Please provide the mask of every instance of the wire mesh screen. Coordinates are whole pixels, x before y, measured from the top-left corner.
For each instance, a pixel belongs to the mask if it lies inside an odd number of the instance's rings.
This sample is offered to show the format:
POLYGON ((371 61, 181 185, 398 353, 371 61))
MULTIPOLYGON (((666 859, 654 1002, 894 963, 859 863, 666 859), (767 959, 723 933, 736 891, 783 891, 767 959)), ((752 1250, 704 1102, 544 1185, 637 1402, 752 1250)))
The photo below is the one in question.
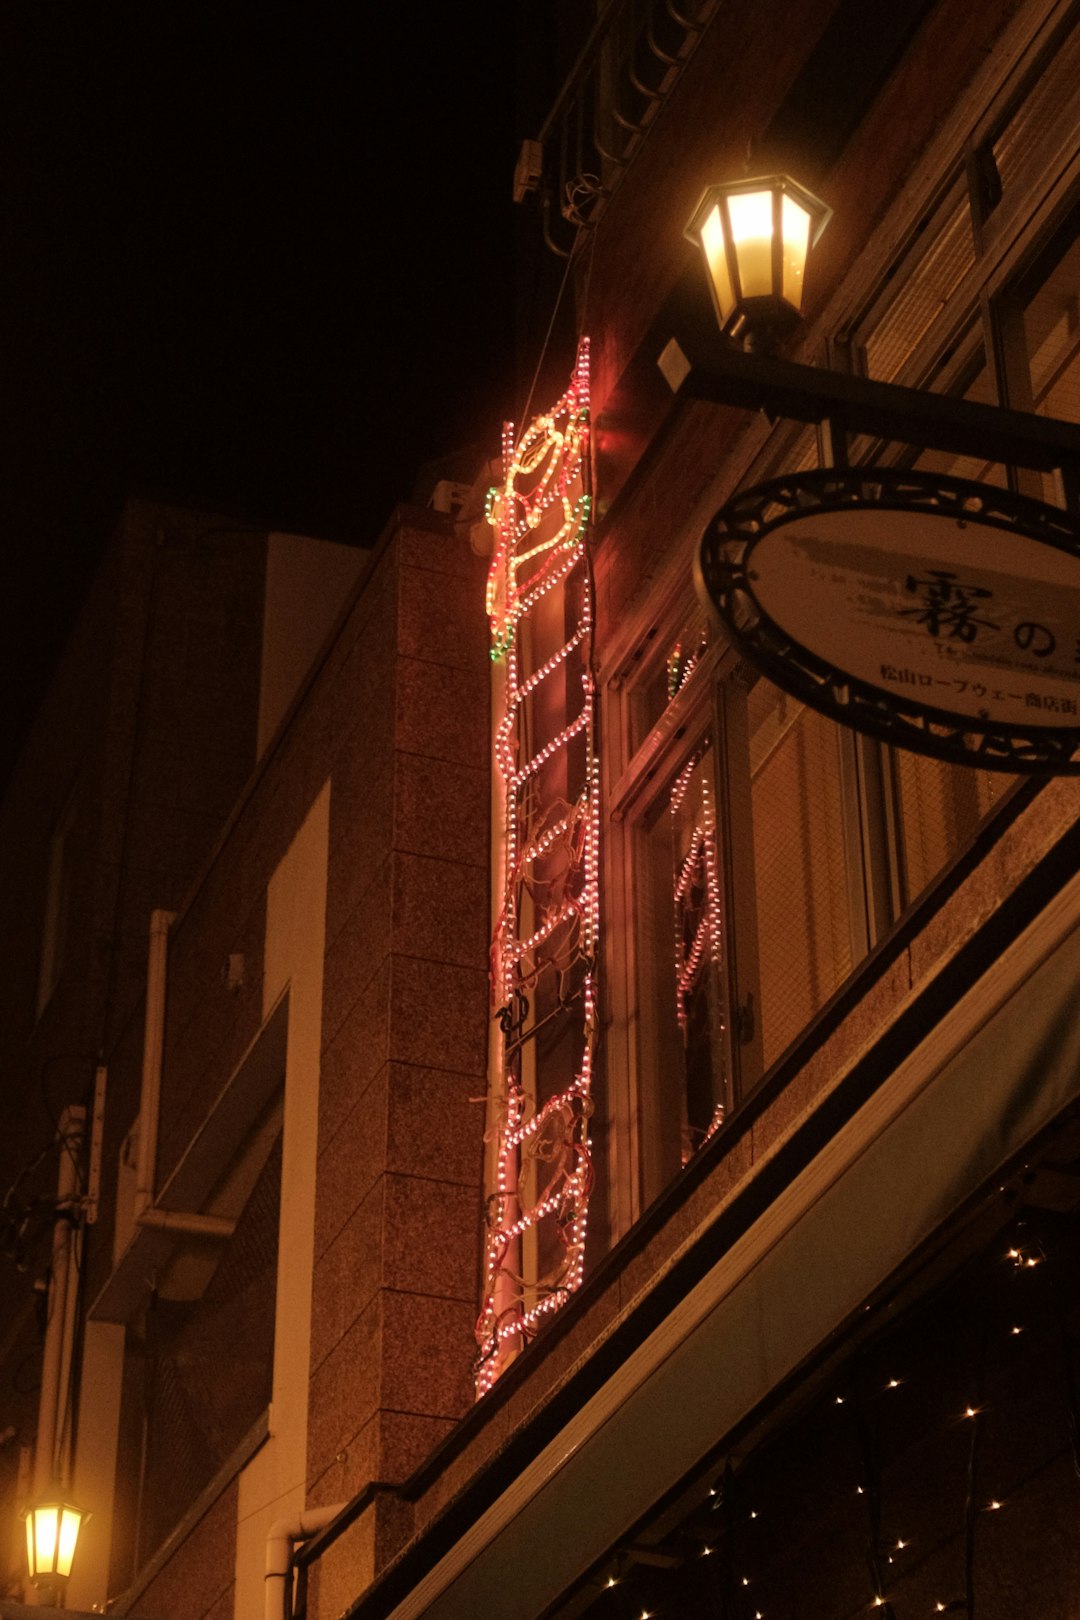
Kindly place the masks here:
POLYGON ((201 1298, 186 1302, 158 1300, 149 1308, 144 1346, 145 1364, 144 1393, 147 1442, 136 1567, 144 1563, 172 1530, 268 1405, 271 1397, 281 1166, 280 1133, 201 1298))
POLYGON ((984 816, 1013 784, 1014 778, 1004 773, 973 770, 896 749, 893 760, 903 905, 913 901, 967 844, 984 816))
POLYGON ((875 379, 885 381, 894 379, 976 260, 968 204, 964 189, 959 186, 935 223, 935 231, 921 257, 901 281, 901 291, 865 340, 868 373, 875 379))
POLYGON ((1080 34, 1074 29, 1064 37, 1055 39, 1021 102, 993 142, 992 150, 1005 199, 1010 203, 1029 178, 1033 161, 1043 173, 1052 151, 1061 141, 1062 133, 1072 128, 1080 95, 1080 34))
POLYGON ((749 700, 753 828, 763 1060, 767 1069, 826 1001, 853 966, 838 727, 762 679, 756 683, 749 700))

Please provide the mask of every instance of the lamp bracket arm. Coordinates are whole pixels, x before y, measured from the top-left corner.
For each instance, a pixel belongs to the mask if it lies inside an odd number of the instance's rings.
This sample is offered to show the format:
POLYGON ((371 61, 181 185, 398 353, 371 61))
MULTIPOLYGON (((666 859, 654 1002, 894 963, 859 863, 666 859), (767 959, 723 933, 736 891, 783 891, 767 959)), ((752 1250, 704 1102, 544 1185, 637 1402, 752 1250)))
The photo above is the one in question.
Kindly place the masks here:
POLYGON ((1055 419, 822 369, 759 353, 747 353, 718 334, 675 340, 686 367, 677 391, 685 396, 813 424, 842 423, 846 435, 865 435, 989 461, 1047 471, 1064 471, 1066 485, 1075 488, 1080 468, 1080 425, 1055 419))

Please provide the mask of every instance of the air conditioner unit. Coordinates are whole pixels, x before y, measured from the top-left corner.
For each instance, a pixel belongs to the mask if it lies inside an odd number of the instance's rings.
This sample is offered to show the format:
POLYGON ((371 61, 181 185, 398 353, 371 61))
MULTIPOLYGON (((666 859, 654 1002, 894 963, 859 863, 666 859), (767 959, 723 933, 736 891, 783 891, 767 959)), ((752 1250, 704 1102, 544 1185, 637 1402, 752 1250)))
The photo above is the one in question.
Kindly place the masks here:
POLYGON ((435 484, 428 505, 436 511, 450 515, 455 519, 460 515, 469 494, 470 485, 450 480, 440 480, 435 484))

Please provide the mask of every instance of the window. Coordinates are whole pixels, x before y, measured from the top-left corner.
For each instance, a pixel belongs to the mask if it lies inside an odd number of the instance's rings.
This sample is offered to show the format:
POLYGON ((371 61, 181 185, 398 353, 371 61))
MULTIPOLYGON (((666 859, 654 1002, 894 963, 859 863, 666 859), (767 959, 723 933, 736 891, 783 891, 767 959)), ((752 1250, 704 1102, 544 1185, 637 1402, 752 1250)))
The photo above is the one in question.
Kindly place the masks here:
POLYGON ((714 743, 709 734, 692 751, 648 807, 638 828, 640 927, 653 942, 650 992, 642 997, 643 1037, 656 1072, 668 1078, 667 1094, 656 1097, 643 1124, 647 1181, 658 1186, 718 1127, 731 1105, 734 1068, 730 1046, 732 1014, 722 967, 725 933, 720 868, 714 743))
MULTIPOLYGON (((644 1207, 726 1119, 835 991, 893 915, 886 905, 872 903, 866 830, 872 807, 880 820, 880 787, 872 798, 862 757, 872 748, 753 672, 718 640, 709 642, 694 611, 667 651, 658 635, 628 687, 614 699, 627 705, 639 745, 611 795, 621 859, 627 864, 625 999, 625 1062, 637 1080, 641 1181, 623 1193, 624 1208, 644 1207), (669 698, 652 727, 641 736, 642 717, 653 715, 661 680, 669 698)), ((607 1075, 624 1060, 618 1036, 624 1025, 618 1012, 607 1075)))
POLYGON ((110 1590, 122 1591, 148 1565, 223 1469, 235 1474, 237 1452, 260 1428, 273 1394, 282 1206, 282 1150, 289 997, 283 994, 208 1113, 191 1134, 177 1168, 158 1191, 159 1207, 175 1209, 189 1198, 197 1210, 234 1222, 232 1235, 219 1241, 134 1226, 112 1275, 110 1310, 126 1318, 123 1384, 119 1410, 116 1503, 110 1546, 110 1590))
POLYGON ((880 317, 867 324, 864 337, 867 372, 874 380, 893 381, 904 371, 924 338, 939 321, 944 309, 976 262, 970 210, 963 180, 957 178, 905 259, 890 275, 891 298, 880 317))

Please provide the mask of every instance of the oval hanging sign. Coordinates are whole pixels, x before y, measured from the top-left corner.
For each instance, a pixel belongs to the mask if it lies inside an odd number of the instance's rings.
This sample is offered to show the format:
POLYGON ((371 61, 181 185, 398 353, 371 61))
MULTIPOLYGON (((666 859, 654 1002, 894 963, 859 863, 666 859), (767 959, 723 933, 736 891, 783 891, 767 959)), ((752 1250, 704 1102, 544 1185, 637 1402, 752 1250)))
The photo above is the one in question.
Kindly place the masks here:
POLYGON ((698 558, 699 586, 726 633, 749 661, 785 690, 842 723, 904 748, 956 762, 1008 771, 1080 774, 1080 665, 1080 530, 1070 513, 989 485, 915 471, 827 469, 772 481, 737 495, 717 513, 703 537, 698 558))

